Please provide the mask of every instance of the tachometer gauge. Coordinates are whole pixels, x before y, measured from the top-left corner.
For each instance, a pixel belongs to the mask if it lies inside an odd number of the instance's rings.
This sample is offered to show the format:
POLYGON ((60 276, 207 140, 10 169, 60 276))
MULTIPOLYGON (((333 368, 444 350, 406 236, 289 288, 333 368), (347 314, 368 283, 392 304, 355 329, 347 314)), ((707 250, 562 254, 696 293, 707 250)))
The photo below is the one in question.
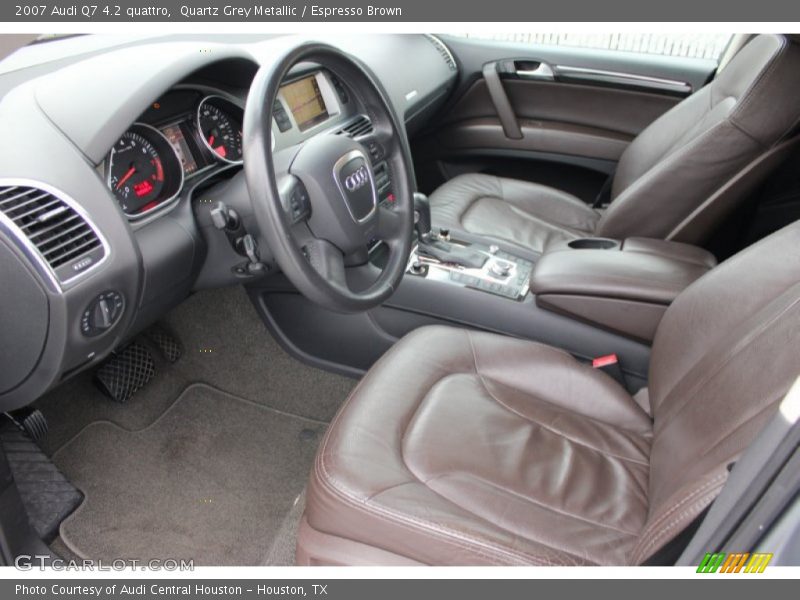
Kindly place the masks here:
POLYGON ((114 193, 123 211, 127 216, 135 218, 145 214, 174 198, 180 190, 183 182, 183 168, 174 150, 162 133, 146 124, 134 124, 114 145, 107 159, 106 170, 108 187, 114 193))
POLYGON ((240 107, 220 96, 208 96, 200 102, 197 112, 197 126, 201 137, 204 143, 217 159, 232 164, 238 164, 242 162, 243 153, 242 148, 242 122, 243 112, 240 107))

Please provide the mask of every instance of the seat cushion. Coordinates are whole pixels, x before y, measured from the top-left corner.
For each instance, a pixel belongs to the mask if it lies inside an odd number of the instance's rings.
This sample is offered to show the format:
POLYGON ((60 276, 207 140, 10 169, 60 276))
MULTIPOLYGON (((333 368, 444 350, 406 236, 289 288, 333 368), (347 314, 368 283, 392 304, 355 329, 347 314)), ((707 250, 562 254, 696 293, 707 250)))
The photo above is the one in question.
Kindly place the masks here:
POLYGON ((646 519, 651 433, 651 419, 614 380, 552 347, 497 335, 436 326, 419 329, 396 344, 361 382, 333 422, 321 446, 309 484, 306 511, 307 523, 315 530, 430 564, 626 564, 646 519))
POLYGON ((442 185, 430 197, 432 220, 434 226, 460 230, 510 241, 536 252, 544 252, 551 244, 588 236, 592 234, 600 217, 599 213, 574 196, 547 186, 516 180, 480 174, 469 174, 458 176, 442 185))

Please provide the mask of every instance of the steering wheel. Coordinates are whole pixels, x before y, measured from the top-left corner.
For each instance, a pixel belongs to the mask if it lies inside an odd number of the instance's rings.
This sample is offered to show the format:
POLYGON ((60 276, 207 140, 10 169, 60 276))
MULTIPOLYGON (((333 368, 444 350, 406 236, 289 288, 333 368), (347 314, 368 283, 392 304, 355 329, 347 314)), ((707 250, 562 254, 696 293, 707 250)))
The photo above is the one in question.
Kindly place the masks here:
POLYGON ((279 267, 302 294, 324 307, 347 313, 364 311, 385 301, 396 289, 405 271, 410 254, 413 224, 413 175, 405 132, 381 83, 355 58, 330 45, 314 42, 305 42, 291 49, 257 72, 247 99, 243 127, 243 145, 245 177, 256 221, 279 267), (280 87, 290 69, 301 62, 315 63, 335 74, 359 100, 373 127, 373 132, 360 140, 380 152, 390 171, 395 199, 391 206, 379 205, 371 154, 363 144, 345 135, 321 133, 294 147, 273 151, 273 107, 280 87), (365 289, 354 291, 347 284, 346 265, 366 263, 367 245, 374 240, 384 241, 388 248, 388 261, 374 282, 365 289))

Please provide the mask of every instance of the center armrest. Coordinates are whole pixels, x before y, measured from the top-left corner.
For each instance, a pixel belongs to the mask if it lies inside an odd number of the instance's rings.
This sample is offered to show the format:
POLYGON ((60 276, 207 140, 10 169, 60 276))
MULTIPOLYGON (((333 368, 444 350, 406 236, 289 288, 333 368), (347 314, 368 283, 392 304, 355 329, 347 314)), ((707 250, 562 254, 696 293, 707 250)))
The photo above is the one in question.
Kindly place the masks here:
POLYGON ((629 238, 621 244, 605 249, 586 248, 561 250, 545 254, 536 265, 531 281, 531 290, 536 296, 537 304, 544 308, 563 313, 639 340, 652 341, 656 328, 668 305, 688 286, 716 265, 716 261, 711 254, 699 248, 685 244, 642 238, 629 238))

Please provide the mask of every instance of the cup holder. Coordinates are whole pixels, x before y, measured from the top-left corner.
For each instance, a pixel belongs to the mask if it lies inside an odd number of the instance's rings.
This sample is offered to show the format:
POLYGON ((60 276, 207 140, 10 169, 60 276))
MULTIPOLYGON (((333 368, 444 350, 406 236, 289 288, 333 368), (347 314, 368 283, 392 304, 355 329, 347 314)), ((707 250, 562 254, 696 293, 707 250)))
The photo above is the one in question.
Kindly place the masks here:
POLYGON ((598 250, 600 249, 605 250, 619 247, 619 242, 615 240, 603 238, 582 238, 568 242, 568 246, 573 249, 593 249, 598 250))

